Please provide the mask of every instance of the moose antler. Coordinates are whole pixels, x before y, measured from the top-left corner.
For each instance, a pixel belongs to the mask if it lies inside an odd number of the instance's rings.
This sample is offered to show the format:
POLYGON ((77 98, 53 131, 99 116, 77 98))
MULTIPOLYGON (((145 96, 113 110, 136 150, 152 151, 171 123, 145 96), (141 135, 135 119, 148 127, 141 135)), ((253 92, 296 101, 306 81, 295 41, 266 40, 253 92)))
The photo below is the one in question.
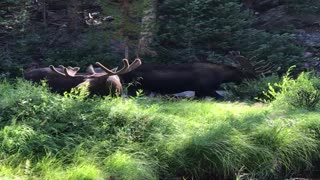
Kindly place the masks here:
POLYGON ((107 73, 96 73, 92 65, 89 66, 87 72, 88 70, 90 74, 86 74, 76 75, 76 73, 81 69, 78 67, 74 67, 68 66, 67 68, 62 65, 57 66, 62 69, 60 70, 59 70, 52 65, 49 66, 51 70, 60 75, 66 77, 84 77, 88 78, 99 77, 124 74, 133 70, 140 66, 142 64, 141 60, 137 58, 130 64, 129 63, 127 59, 124 59, 122 60, 123 64, 123 68, 117 71, 111 70, 101 64, 102 63, 97 62, 95 63, 99 66, 107 73))
POLYGON ((138 59, 135 59, 130 65, 127 59, 124 59, 122 60, 124 67, 118 71, 115 72, 107 68, 100 63, 98 62, 95 63, 102 68, 108 75, 117 75, 124 74, 133 70, 140 66, 142 64, 140 59, 136 58, 138 59))
POLYGON ((249 60, 245 57, 241 55, 239 51, 230 51, 229 54, 230 54, 232 59, 239 63, 242 69, 247 71, 252 72, 256 74, 265 74, 277 71, 281 69, 281 67, 276 66, 278 65, 272 65, 270 62, 266 64, 264 60, 259 61, 254 64, 251 64, 249 60))
POLYGON ((240 64, 241 69, 248 71, 254 72, 254 67, 247 58, 241 55, 239 51, 230 51, 229 54, 231 55, 231 59, 232 59, 240 64))
POLYGON ((50 69, 60 75, 68 77, 74 77, 78 76, 75 74, 81 69, 78 67, 74 67, 68 66, 67 68, 62 65, 57 66, 62 69, 63 72, 61 72, 58 70, 52 65, 48 66, 50 67, 50 69))
POLYGON ((272 65, 269 61, 269 63, 265 63, 265 61, 263 60, 260 61, 254 64, 255 70, 256 73, 259 74, 266 74, 278 71, 282 68, 276 65, 272 65), (259 66, 257 65, 262 64, 259 66))
POLYGON ((282 68, 276 65, 271 65, 271 63, 269 63, 265 65, 260 67, 255 68, 256 73, 261 74, 266 74, 279 71, 279 70, 282 68))
POLYGON ((80 69, 80 67, 73 67, 69 66, 66 68, 64 68, 65 74, 72 77, 76 76, 76 74, 80 69))
POLYGON ((87 68, 86 71, 87 72, 91 74, 96 74, 96 72, 93 67, 91 63, 87 68))
POLYGON ((99 62, 96 62, 96 64, 102 68, 107 74, 112 75, 116 75, 122 72, 128 68, 130 66, 128 60, 126 59, 124 59, 122 60, 123 64, 123 68, 118 71, 115 72, 109 69, 103 65, 99 62))
MULTIPOLYGON (((57 70, 53 65, 49 65, 49 68, 53 71, 62 76, 65 76, 65 74, 57 70)), ((62 66, 62 65, 59 66, 61 69, 61 66, 64 68, 66 68, 62 66)))
POLYGON ((141 65, 142 63, 140 59, 138 58, 136 58, 130 65, 126 72, 125 73, 129 72, 135 69, 141 65))

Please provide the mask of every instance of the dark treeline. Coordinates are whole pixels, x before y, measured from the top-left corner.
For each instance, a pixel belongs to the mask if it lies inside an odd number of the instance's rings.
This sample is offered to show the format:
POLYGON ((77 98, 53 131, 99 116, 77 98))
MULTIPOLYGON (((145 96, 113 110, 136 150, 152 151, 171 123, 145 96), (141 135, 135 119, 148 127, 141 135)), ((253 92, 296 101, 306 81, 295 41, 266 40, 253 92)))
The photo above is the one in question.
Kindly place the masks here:
POLYGON ((138 55, 145 62, 174 63, 196 61, 207 61, 227 63, 232 63, 224 56, 231 50, 237 50, 254 62, 262 60, 278 65, 285 71, 289 67, 294 64, 301 65, 314 62, 319 54, 317 42, 318 37, 313 33, 320 31, 318 19, 320 3, 315 0, 302 1, 298 0, 291 1, 271 0, 263 2, 256 0, 196 0, 181 1, 177 0, 132 0, 93 1, 85 0, 78 1, 44 0, 5 0, 0 3, 0 73, 4 76, 21 76, 21 70, 36 66, 60 65, 59 64, 84 67, 97 61, 101 62, 110 66, 118 65, 125 54, 125 49, 128 47, 130 60, 138 55))

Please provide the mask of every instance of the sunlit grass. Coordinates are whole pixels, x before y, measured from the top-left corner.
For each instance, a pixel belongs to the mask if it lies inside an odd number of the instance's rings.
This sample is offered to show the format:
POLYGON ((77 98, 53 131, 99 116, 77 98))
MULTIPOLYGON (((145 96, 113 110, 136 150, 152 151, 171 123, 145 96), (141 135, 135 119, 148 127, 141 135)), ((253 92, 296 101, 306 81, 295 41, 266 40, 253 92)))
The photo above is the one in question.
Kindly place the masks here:
POLYGON ((0 165, 0 179, 20 179, 27 178, 27 176, 24 176, 23 173, 19 173, 19 169, 18 168, 14 168, 7 165, 2 165, 4 164, 0 165))
POLYGON ((84 163, 76 165, 75 165, 68 168, 63 178, 60 179, 80 180, 87 180, 91 179, 94 180, 99 179, 103 179, 102 172, 100 169, 93 164, 89 164, 84 163))
POLYGON ((105 166, 107 172, 109 172, 109 177, 113 176, 122 179, 134 180, 137 179, 146 179, 150 180, 154 179, 158 179, 157 174, 154 168, 155 168, 153 164, 150 162, 138 157, 140 157, 138 153, 134 154, 130 154, 117 151, 113 154, 108 157, 104 162, 104 166, 105 166))
POLYGON ((22 81, 14 83, 1 82, 0 86, 0 165, 0 178, 4 177, 10 179, 106 179, 110 178, 127 179, 192 178, 190 179, 234 177, 254 177, 267 179, 279 177, 286 177, 319 167, 315 162, 319 160, 320 120, 319 108, 309 112, 304 109, 283 109, 267 104, 255 103, 188 100, 168 101, 158 98, 118 98, 102 97, 86 98, 81 95, 67 94, 63 96, 49 93, 45 87, 37 87, 22 81))

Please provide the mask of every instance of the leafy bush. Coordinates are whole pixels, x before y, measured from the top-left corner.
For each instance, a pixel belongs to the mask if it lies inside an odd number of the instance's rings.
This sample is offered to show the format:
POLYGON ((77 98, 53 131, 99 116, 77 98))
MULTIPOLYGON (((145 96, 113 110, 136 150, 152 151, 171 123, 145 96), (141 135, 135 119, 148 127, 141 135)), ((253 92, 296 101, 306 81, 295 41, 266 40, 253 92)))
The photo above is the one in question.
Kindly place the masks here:
POLYGON ((320 101, 320 91, 319 87, 320 82, 319 78, 310 72, 303 72, 299 75, 297 79, 290 78, 290 72, 293 68, 290 68, 285 76, 283 76, 282 81, 279 83, 272 84, 274 85, 269 84, 269 89, 263 94, 267 97, 266 101, 273 100, 273 105, 282 105, 294 107, 303 108, 310 110, 314 110, 320 101))
POLYGON ((268 90, 268 84, 272 84, 276 83, 280 81, 280 79, 278 75, 272 75, 270 76, 265 76, 258 78, 260 79, 253 80, 249 80, 245 81, 239 85, 237 85, 237 86, 232 83, 227 84, 223 85, 223 88, 229 93, 226 93, 226 99, 231 100, 237 99, 241 99, 254 100, 258 98, 265 97, 262 92, 268 90))
POLYGON ((302 72, 295 80, 291 76, 293 67, 288 70, 286 75, 281 78, 277 75, 273 75, 259 78, 258 80, 245 81, 239 85, 235 85, 232 83, 224 84, 222 87, 227 91, 226 95, 226 99, 231 100, 239 99, 256 100, 264 102, 271 102, 285 104, 298 108, 305 108, 310 110, 314 110, 320 101, 320 81, 318 77, 312 72, 302 72))

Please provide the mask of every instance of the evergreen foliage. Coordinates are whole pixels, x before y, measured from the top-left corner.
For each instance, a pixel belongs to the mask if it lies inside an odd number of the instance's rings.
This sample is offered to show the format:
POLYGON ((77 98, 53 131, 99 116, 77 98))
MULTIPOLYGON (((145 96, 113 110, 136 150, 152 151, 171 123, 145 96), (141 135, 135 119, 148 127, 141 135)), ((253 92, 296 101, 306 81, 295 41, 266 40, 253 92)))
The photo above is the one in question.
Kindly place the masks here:
MULTIPOLYGON (((134 56, 138 50, 142 15, 148 1, 143 0, 127 1, 82 1, 82 5, 77 8, 81 11, 78 17, 68 17, 72 15, 66 13, 72 5, 59 0, 39 1, 24 0, 16 1, 5 0, 1 3, 4 8, 0 10, 0 23, 2 43, 0 45, 0 69, 1 73, 9 73, 13 76, 21 76, 20 69, 25 69, 32 63, 37 63, 44 67, 50 64, 60 64, 84 67, 98 60, 111 66, 118 65, 124 54, 124 46, 128 45, 130 49, 130 56, 134 56), (116 19, 111 23, 104 23, 98 26, 89 26, 84 24, 84 16, 88 16, 88 12, 100 12, 101 16, 111 15, 116 19), (69 19, 82 19, 82 22, 74 32, 68 28, 69 19), (47 9, 47 20, 43 19, 43 8, 47 9)), ((284 70, 291 66, 305 60, 302 56, 303 48, 296 44, 291 30, 282 30, 275 32, 267 32, 263 29, 258 30, 252 27, 252 23, 255 17, 252 11, 247 9, 237 0, 188 0, 183 2, 175 0, 167 0, 158 2, 158 19, 157 23, 158 31, 155 35, 153 47, 159 56, 153 57, 143 57, 145 61, 170 62, 180 62, 206 60, 217 62, 226 62, 224 55, 230 50, 239 50, 254 62, 262 59, 280 66, 284 70)), ((288 11, 298 13, 307 10, 311 13, 319 11, 319 3, 314 0, 302 1, 297 0, 280 2, 288 7, 288 11)))
POLYGON ((231 50, 239 50, 244 55, 250 58, 253 63, 262 60, 279 65, 282 69, 286 69, 292 65, 299 63, 302 59, 303 48, 296 44, 294 36, 286 31, 278 32, 267 32, 264 30, 257 30, 251 26, 255 17, 252 11, 246 9, 237 1, 227 0, 223 1, 211 0, 190 0, 185 2, 175 1, 165 1, 160 8, 159 35, 158 39, 160 55, 160 60, 166 62, 170 61, 183 62, 190 61, 207 60, 215 62, 225 62, 227 59, 222 57, 231 50))
POLYGON ((161 46, 162 55, 170 56, 162 59, 168 59, 171 61, 204 60, 211 53, 215 52, 222 53, 228 50, 232 49, 232 38, 234 33, 241 29, 248 28, 252 19, 252 15, 250 11, 242 9, 238 1, 234 0, 227 1, 205 0, 190 0, 182 2, 174 0, 175 1, 164 1, 160 8, 159 35, 159 42, 161 46))
POLYGON ((290 13, 296 14, 303 13, 308 14, 313 13, 311 14, 316 14, 320 13, 320 2, 316 0, 293 0, 291 1, 285 1, 286 4, 287 2, 288 9, 290 13))

